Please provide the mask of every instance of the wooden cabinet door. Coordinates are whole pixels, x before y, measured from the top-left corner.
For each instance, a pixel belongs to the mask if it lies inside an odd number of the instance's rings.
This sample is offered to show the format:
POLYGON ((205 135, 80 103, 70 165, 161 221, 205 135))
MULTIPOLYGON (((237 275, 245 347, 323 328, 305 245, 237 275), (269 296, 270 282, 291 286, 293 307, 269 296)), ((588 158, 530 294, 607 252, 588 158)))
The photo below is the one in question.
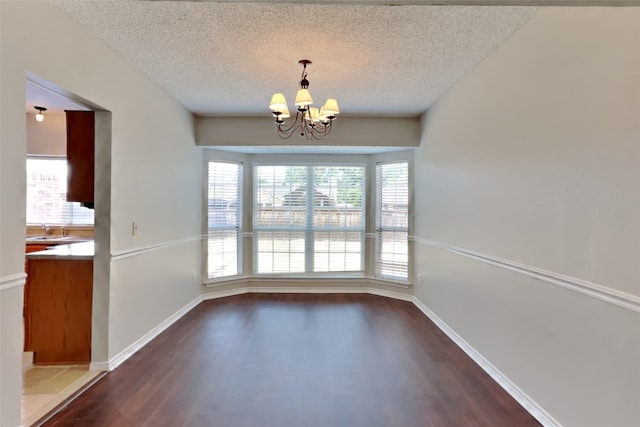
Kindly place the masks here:
POLYGON ((91 341, 93 274, 93 260, 57 259, 36 259, 29 259, 27 270, 27 281, 29 289, 27 295, 27 305, 25 315, 25 349, 34 352, 34 364, 66 364, 89 363, 91 359, 91 341))
POLYGON ((67 201, 71 201, 80 202, 93 205, 94 201, 94 171, 95 147, 94 143, 95 125, 95 115, 93 111, 72 111, 66 110, 66 115, 67 137, 67 159, 69 167, 67 194, 67 201))

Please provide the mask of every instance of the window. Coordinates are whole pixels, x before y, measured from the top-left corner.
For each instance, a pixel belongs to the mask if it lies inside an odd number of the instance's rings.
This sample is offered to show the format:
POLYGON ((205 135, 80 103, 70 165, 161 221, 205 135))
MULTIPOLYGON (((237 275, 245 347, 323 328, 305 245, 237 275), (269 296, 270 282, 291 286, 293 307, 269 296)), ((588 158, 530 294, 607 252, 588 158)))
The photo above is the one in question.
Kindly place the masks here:
POLYGON ((27 158, 26 164, 27 176, 27 200, 26 223, 32 224, 77 225, 94 225, 94 210, 83 207, 79 202, 66 202, 68 165, 66 158, 27 158))
POLYGON ((363 265, 365 218, 365 166, 305 165, 261 165, 254 168, 254 212, 253 219, 255 272, 259 274, 308 273, 363 273, 363 265))
POLYGON ((377 163, 376 168, 376 242, 375 271, 376 277, 404 281, 408 281, 408 204, 409 200, 408 177, 408 162, 395 162, 393 163, 377 163))
POLYGON ((208 162, 208 203, 207 207, 208 227, 208 249, 207 266, 209 279, 216 279, 241 274, 241 236, 242 164, 238 163, 208 162))

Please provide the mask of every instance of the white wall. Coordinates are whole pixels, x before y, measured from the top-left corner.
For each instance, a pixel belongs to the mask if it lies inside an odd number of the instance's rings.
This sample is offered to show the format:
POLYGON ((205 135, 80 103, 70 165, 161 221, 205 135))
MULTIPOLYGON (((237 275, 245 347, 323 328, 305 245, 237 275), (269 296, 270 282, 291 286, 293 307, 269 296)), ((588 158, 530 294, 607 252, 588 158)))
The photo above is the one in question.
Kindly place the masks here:
POLYGON ((200 272, 201 176, 201 150, 195 147, 192 116, 165 92, 53 6, 44 2, 18 2, 4 1, 0 3, 1 26, 1 142, 0 223, 0 306, 0 369, 1 379, 0 425, 10 427, 20 424, 22 325, 21 315, 25 229, 25 158, 26 154, 25 73, 29 72, 111 112, 111 144, 99 142, 96 184, 97 205, 107 206, 109 228, 102 238, 101 247, 107 249, 95 275, 109 279, 107 289, 99 288, 101 306, 93 308, 104 313, 106 325, 98 325, 99 337, 106 343, 92 359, 99 365, 114 359, 150 331, 177 311, 200 296, 199 282, 192 283, 191 272, 200 272), (139 225, 139 235, 131 236, 131 224, 134 219, 139 225))
POLYGON ((581 427, 627 427, 640 424, 640 190, 640 48, 640 8, 542 8, 532 20, 444 96, 426 116, 420 148, 416 152, 416 187, 421 189, 416 200, 417 272, 422 274, 422 283, 416 287, 416 297, 561 425, 581 427))
POLYGON ((66 156, 66 119, 65 114, 47 114, 44 121, 40 122, 35 120, 35 114, 28 113, 26 119, 27 155, 47 155, 66 156))
MULTIPOLYGON (((420 143, 420 118, 366 117, 346 117, 340 116, 334 123, 330 136, 322 141, 322 146, 381 146, 414 147, 420 143)), ((294 135, 289 140, 284 140, 279 137, 276 130, 276 126, 271 116, 267 113, 262 117, 197 117, 196 122, 196 143, 201 146, 234 146, 238 145, 267 146, 298 146, 302 143, 309 144, 304 138, 294 135)))

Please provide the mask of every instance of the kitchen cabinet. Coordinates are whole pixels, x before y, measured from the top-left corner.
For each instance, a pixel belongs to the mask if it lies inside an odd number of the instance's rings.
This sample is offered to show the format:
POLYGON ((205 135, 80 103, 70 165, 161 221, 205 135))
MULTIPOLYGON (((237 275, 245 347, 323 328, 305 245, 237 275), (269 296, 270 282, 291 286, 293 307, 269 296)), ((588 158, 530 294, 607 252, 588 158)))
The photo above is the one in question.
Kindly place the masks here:
POLYGON ((25 351, 34 352, 34 364, 68 364, 89 363, 91 359, 91 339, 93 280, 93 242, 60 245, 41 252, 34 252, 27 254, 27 287, 25 293, 25 351))
POLYGON ((80 202, 85 206, 93 208, 94 202, 94 175, 95 153, 95 115, 93 111, 76 111, 66 110, 67 142, 67 158, 69 169, 67 191, 67 201, 72 202, 80 202))

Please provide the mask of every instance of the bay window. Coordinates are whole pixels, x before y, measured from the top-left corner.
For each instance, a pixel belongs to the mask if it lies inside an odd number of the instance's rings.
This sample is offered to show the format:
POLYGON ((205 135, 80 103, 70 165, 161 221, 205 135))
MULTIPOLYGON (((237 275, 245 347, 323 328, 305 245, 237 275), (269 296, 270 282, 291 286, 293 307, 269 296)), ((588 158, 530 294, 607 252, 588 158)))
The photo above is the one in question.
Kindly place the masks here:
POLYGON ((377 282, 405 286, 411 282, 410 258, 413 250, 409 241, 411 229, 411 152, 407 150, 367 155, 352 154, 343 156, 329 155, 267 154, 265 148, 255 148, 255 154, 245 148, 236 152, 211 150, 205 159, 207 173, 205 198, 207 225, 205 280, 210 283, 243 278, 269 281, 273 277, 297 279, 350 278, 376 278, 377 282))

